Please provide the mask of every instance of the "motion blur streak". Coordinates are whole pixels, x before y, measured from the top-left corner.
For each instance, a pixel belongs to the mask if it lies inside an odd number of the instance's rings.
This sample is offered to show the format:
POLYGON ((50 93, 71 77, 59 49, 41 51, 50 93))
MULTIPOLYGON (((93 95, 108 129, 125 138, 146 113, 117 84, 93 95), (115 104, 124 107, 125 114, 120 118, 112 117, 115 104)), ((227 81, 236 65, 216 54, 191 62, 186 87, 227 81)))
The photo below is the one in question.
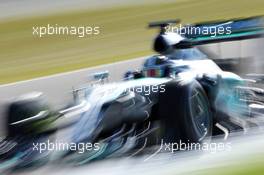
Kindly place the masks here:
MULTIPOLYGON (((250 166, 257 166, 263 164, 263 160, 264 152, 263 148, 264 140, 264 133, 259 130, 256 130, 243 137, 238 137, 239 133, 231 135, 229 142, 231 142, 232 150, 230 151, 224 151, 215 153, 197 152, 178 152, 174 154, 168 153, 161 153, 144 162, 144 160, 149 155, 131 158, 120 158, 112 160, 106 160, 94 163, 89 166, 74 168, 64 167, 66 166, 58 167, 49 166, 33 172, 19 173, 21 175, 45 174, 58 175, 65 175, 76 174, 81 175, 89 173, 96 175, 102 175, 106 172, 109 174, 121 175, 125 173, 129 175, 132 174, 138 175, 142 174, 151 175, 157 175, 164 174, 162 175, 190 174, 194 175, 207 174, 222 174, 233 175, 232 173, 239 174, 239 172, 247 171, 250 166)), ((217 143, 223 141, 223 138, 214 140, 217 143)))
MULTIPOLYGON (((108 70, 111 76, 110 82, 119 81, 125 71, 140 68, 146 55, 153 54, 150 44, 154 32, 145 29, 148 21, 179 18, 186 22, 193 22, 262 15, 264 10, 264 0, 231 0, 227 1, 219 0, 171 0, 167 1, 155 0, 140 1, 129 0, 125 1, 119 0, 100 1, 96 0, 48 0, 44 1, 38 0, 5 0, 0 2, 0 84, 0 113, 1 119, 0 134, 1 138, 8 134, 4 132, 4 120, 6 103, 12 101, 15 96, 34 91, 42 91, 48 98, 53 108, 58 109, 72 100, 71 88, 85 84, 90 80, 90 74, 100 71, 108 70), (44 26, 48 24, 68 26, 84 26, 95 25, 100 27, 100 35, 83 38, 64 36, 52 36, 40 38, 32 36, 32 26, 44 26), (134 60, 124 61, 133 58, 139 58, 134 60)), ((134 157, 125 156, 95 161, 83 166, 74 167, 56 160, 56 153, 45 159, 48 153, 42 154, 38 157, 50 161, 46 166, 38 167, 35 163, 29 171, 13 172, 6 172, 10 175, 22 175, 49 174, 54 175, 89 174, 98 175, 113 174, 117 175, 130 174, 160 175, 191 174, 203 175, 220 174, 234 175, 249 174, 263 174, 264 140, 264 130, 263 125, 255 129, 245 132, 230 133, 226 141, 223 135, 213 138, 212 142, 221 143, 231 143, 231 150, 212 153, 204 151, 188 151, 172 153, 166 152, 154 146, 145 150, 137 149, 141 152, 134 157), (157 149, 159 154, 154 154, 157 149)), ((259 38, 242 41, 238 41, 198 46, 219 64, 231 66, 227 69, 244 77, 250 73, 264 73, 264 40, 259 38)), ((43 118, 52 114, 59 118, 64 111, 54 114, 42 108, 40 115, 33 115, 28 119, 43 118)), ((24 154, 33 150, 27 149, 16 157, 0 165, 0 167, 9 166, 21 157, 25 156, 26 164, 28 159, 24 154)), ((69 140, 68 129, 56 132, 56 136, 60 141, 69 140)), ((0 148, 5 154, 17 143, 6 141, 0 148)), ((46 125, 35 125, 43 129, 51 129, 46 125)), ((263 109, 259 118, 263 123, 263 109)), ((36 143, 40 143, 44 140, 38 139, 36 143)), ((258 120, 251 120, 259 124, 258 120)), ((16 139, 20 141, 22 137, 16 139)))

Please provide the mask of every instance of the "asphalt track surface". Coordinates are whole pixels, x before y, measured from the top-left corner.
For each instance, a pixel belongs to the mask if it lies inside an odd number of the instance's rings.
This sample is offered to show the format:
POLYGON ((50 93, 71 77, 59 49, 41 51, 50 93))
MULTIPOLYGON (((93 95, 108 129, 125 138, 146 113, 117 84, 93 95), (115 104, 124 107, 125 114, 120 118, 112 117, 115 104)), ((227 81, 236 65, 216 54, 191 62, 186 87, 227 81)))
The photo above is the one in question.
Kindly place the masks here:
MULTIPOLYGON (((234 136, 232 143, 232 152, 225 151, 216 154, 208 153, 185 152, 176 154, 168 153, 161 153, 148 159, 149 155, 132 158, 111 159, 93 163, 87 166, 74 168, 68 167, 52 166, 52 165, 41 168, 38 170, 30 172, 18 173, 21 174, 31 175, 38 174, 88 174, 117 174, 164 174, 188 174, 192 173, 198 169, 203 169, 221 166, 226 163, 235 162, 238 158, 239 160, 246 159, 247 155, 263 153, 263 149, 264 135, 262 130, 258 130, 258 131, 243 137, 234 136), (186 165, 188 165, 189 169, 186 169, 186 165)), ((66 101, 70 101, 72 97, 71 94, 72 87, 79 87, 90 82, 92 73, 108 70, 110 73, 110 81, 120 81, 124 72, 128 70, 139 68, 144 60, 144 58, 138 58, 136 59, 90 68, 35 79, 3 85, 0 86, 0 112, 3 118, 6 104, 16 97, 22 94, 34 91, 40 91, 44 93, 49 101, 55 106, 59 106, 66 101)), ((222 57, 235 57, 234 52, 237 52, 236 56, 252 58, 248 63, 248 61, 242 65, 245 73, 256 72, 261 72, 264 66, 262 45, 263 41, 258 39, 256 40, 250 40, 240 43, 228 43, 221 46, 221 50, 218 46, 210 46, 210 50, 218 51, 222 53, 222 57)), ((5 134, 2 130, 0 135, 5 134)))

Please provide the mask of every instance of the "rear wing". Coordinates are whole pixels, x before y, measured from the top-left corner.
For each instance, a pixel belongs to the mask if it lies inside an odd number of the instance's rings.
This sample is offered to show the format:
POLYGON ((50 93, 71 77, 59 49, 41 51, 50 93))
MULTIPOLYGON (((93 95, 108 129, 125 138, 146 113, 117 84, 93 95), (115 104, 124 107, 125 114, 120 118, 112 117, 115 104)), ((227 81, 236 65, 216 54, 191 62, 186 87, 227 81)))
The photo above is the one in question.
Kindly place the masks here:
POLYGON ((246 18, 234 19, 224 20, 204 22, 200 23, 197 23, 193 25, 186 26, 184 27, 195 28, 196 30, 197 31, 188 32, 184 34, 185 37, 191 39, 195 38, 208 36, 213 37, 226 34, 233 34, 246 32, 250 32, 257 31, 263 29, 264 25, 264 17, 262 16, 257 16, 255 17, 246 18), (211 31, 210 33, 202 32, 203 31, 208 29, 212 30, 211 31), (215 32, 220 30, 222 29, 226 29, 220 33, 222 33, 223 34, 219 34, 219 32, 215 32))
POLYGON ((256 17, 247 18, 241 19, 235 19, 219 21, 215 21, 199 23, 193 25, 185 26, 185 30, 189 28, 189 32, 182 34, 186 39, 174 45, 175 48, 186 48, 198 45, 202 45, 206 44, 224 42, 241 40, 257 38, 264 36, 264 16, 258 16, 256 17), (221 31, 221 33, 218 32, 221 31))

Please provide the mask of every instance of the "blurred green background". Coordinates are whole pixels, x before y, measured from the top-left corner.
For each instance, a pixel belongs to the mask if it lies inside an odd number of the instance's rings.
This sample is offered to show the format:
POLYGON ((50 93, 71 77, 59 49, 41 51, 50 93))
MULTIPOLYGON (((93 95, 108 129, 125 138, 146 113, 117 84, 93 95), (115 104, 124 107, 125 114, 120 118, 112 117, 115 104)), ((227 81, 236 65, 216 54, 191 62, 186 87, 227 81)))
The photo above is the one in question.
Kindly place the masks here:
POLYGON ((4 20, 0 21, 0 83, 2 84, 22 80, 88 67, 147 55, 152 53, 151 48, 153 36, 155 36, 156 30, 146 28, 148 22, 158 20, 179 18, 183 20, 183 23, 240 17, 254 16, 263 14, 264 10, 264 0, 230 0, 226 1, 220 0, 184 0, 174 2, 137 5, 134 6, 110 7, 106 9, 70 11, 46 16, 27 17, 20 19, 4 20), (46 24, 62 26, 100 26, 100 35, 87 36, 82 39, 76 36, 62 35, 45 36, 41 38, 32 35, 32 26, 48 26, 46 24))
POLYGON ((197 175, 263 175, 264 173, 264 161, 263 157, 264 157, 262 154, 256 155, 256 153, 245 159, 237 159, 237 161, 233 162, 229 162, 225 164, 221 165, 213 166, 209 169, 198 170, 192 173, 193 172, 189 172, 190 174, 197 175))

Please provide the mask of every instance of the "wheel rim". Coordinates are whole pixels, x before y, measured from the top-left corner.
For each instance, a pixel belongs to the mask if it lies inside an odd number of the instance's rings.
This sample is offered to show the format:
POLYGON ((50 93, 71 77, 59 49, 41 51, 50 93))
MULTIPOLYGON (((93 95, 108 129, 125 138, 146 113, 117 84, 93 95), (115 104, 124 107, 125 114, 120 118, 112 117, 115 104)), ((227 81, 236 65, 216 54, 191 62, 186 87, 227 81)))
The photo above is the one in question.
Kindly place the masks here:
POLYGON ((207 135, 209 130, 210 124, 210 113, 208 108, 208 104, 202 93, 196 90, 192 94, 190 102, 192 121, 193 119, 193 123, 197 130, 199 135, 199 141, 203 140, 207 135))

